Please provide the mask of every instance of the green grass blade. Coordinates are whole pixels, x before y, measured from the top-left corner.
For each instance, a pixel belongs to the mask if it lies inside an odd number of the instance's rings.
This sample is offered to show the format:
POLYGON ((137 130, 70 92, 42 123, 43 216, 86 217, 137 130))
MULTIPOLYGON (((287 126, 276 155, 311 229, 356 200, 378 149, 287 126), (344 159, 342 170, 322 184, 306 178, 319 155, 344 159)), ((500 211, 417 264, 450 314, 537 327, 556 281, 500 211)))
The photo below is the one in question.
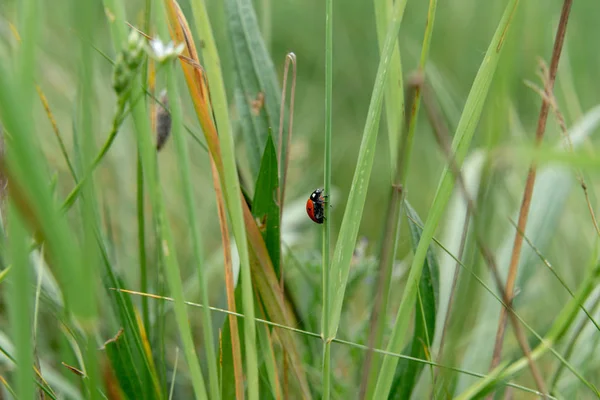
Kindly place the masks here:
POLYGON ((113 369, 120 387, 128 398, 132 399, 140 396, 144 397, 148 395, 147 390, 148 388, 143 384, 143 380, 130 351, 129 343, 124 340, 122 329, 114 337, 110 339, 104 344, 103 349, 105 351, 113 369))
MULTIPOLYGON (((15 203, 9 205, 10 220, 8 230, 10 245, 9 251, 14 267, 13 281, 9 296, 6 300, 10 311, 9 315, 12 328, 13 339, 16 347, 16 359, 19 366, 16 375, 16 391, 18 398, 28 399, 34 397, 33 364, 33 351, 31 315, 30 303, 32 298, 30 266, 27 245, 27 233, 23 216, 18 214, 15 203)), ((39 28, 40 5, 37 0, 27 0, 19 3, 19 25, 22 33, 25 37, 23 42, 19 48, 18 57, 18 77, 20 96, 13 99, 30 114, 33 100, 33 86, 36 62, 36 51, 39 28)), ((12 135, 21 134, 12 129, 7 122, 7 131, 12 135)), ((33 129, 33 124, 29 123, 26 128, 33 129)), ((12 157, 9 144, 8 157, 12 157)), ((0 85, 5 90, 9 90, 6 86, 0 85)), ((26 133, 31 136, 33 130, 26 133)), ((16 157, 15 162, 21 161, 16 157)), ((6 154, 2 154, 3 160, 6 154)))
POLYGON ((252 202, 252 213, 259 222, 259 228, 261 231, 276 273, 279 277, 280 251, 280 211, 277 203, 278 179, 278 169, 277 156, 272 136, 268 135, 266 144, 263 155, 254 193, 254 198, 252 202))
MULTIPOLYGON (((414 331, 411 342, 408 346, 408 355, 415 358, 428 359, 431 352, 431 346, 436 324, 437 304, 439 281, 439 266, 431 246, 428 250, 419 285, 419 296, 422 304, 417 303, 415 316, 414 331)), ((420 363, 413 363, 404 359, 399 361, 395 374, 394 381, 390 395, 394 398, 401 399, 410 398, 418 377, 424 366, 420 363)), ((416 212, 406 199, 404 205, 406 212, 413 250, 416 250, 421 237, 423 224, 416 212)))
POLYGON ((249 399, 258 400, 259 394, 256 337, 256 327, 254 321, 254 303, 252 287, 252 277, 250 267, 247 237, 243 213, 240 183, 237 171, 233 135, 229 118, 227 100, 223 80, 219 55, 215 44, 211 26, 206 10, 206 6, 204 1, 193 2, 193 11, 196 24, 205 43, 202 53, 210 90, 210 94, 220 141, 223 166, 223 174, 221 178, 227 206, 240 259, 241 269, 241 278, 244 313, 249 320, 245 325, 244 336, 246 355, 246 371, 249 399))
MULTIPOLYGON (((399 45, 395 43, 391 59, 387 82, 385 86, 385 110, 389 147, 390 152, 391 180, 396 174, 398 151, 397 151, 400 141, 401 128, 405 118, 404 111, 405 113, 404 85, 402 75, 402 67, 399 49, 399 45)), ((374 0, 374 7, 378 41, 379 45, 379 50, 383 51, 388 25, 388 16, 392 14, 392 0, 374 0)))
MULTIPOLYGON (((278 84, 276 72, 261 34, 255 11, 251 0, 226 0, 225 5, 232 51, 236 72, 237 88, 235 98, 241 122, 241 128, 244 135, 251 172, 254 179, 258 176, 262 154, 270 130, 276 132, 278 127, 280 112, 281 91, 278 84)), ((287 130, 284 123, 284 139, 287 130)), ((286 152, 285 145, 282 153, 286 152)))
MULTIPOLYGON (((99 399, 99 393, 97 388, 101 388, 100 375, 96 346, 92 345, 96 339, 98 319, 98 306, 96 300, 96 282, 98 282, 100 262, 95 233, 95 228, 98 224, 97 199, 93 179, 86 179, 82 188, 84 198, 80 210, 83 231, 82 242, 82 262, 86 263, 86 268, 81 269, 81 280, 78 284, 83 287, 82 296, 75 301, 86 304, 86 321, 82 326, 85 331, 87 342, 85 349, 86 362, 85 366, 91 399, 99 399)), ((80 61, 79 72, 79 84, 78 127, 77 132, 80 136, 79 142, 81 146, 75 149, 80 156, 82 164, 87 168, 92 163, 95 150, 93 113, 94 101, 94 94, 92 82, 94 70, 93 66, 92 49, 86 42, 82 40, 79 52, 80 61)), ((86 2, 75 1, 73 5, 76 29, 86 39, 91 37, 94 32, 95 22, 91 5, 86 2)))
POLYGON ((353 253, 367 193, 367 189, 375 154, 375 147, 382 105, 384 89, 394 47, 407 0, 398 0, 395 4, 381 57, 370 104, 354 176, 346 208, 340 229, 340 235, 334 251, 330 269, 330 293, 332 297, 327 332, 327 340, 335 337, 338 328, 351 259, 353 253))
MULTIPOLYGON (((455 134, 452 147, 459 165, 463 162, 469 147, 482 111, 500 55, 505 35, 519 0, 510 0, 507 6, 475 79, 465 106, 455 134)), ((412 263, 410 269, 410 273, 398 312, 394 328, 388 347, 389 351, 398 352, 402 349, 403 343, 409 326, 408 321, 415 302, 416 293, 427 251, 453 189, 454 185, 454 179, 447 165, 442 174, 435 198, 412 263)), ((388 395, 397 363, 396 359, 386 357, 380 371, 374 398, 384 398, 388 395)))
POLYGON ((33 351, 31 334, 32 330, 31 317, 31 300, 33 296, 28 249, 26 244, 27 236, 24 224, 15 207, 12 203, 9 208, 10 212, 9 224, 10 248, 10 254, 13 266, 12 283, 5 299, 8 305, 13 338, 16 349, 16 364, 20 366, 16 371, 16 390, 19 398, 33 398, 35 388, 33 370, 33 351))
MULTIPOLYGON (((331 316, 331 299, 332 295, 330 281, 331 276, 330 265, 331 261, 330 252, 331 246, 330 242, 332 219, 328 207, 325 207, 324 217, 326 218, 323 228, 322 261, 321 267, 323 299, 321 328, 323 340, 322 367, 323 400, 329 400, 331 392, 331 354, 330 327, 329 323, 331 316)), ((332 147, 333 89, 333 0, 326 0, 325 16, 326 20, 325 28, 326 32, 325 47, 325 135, 324 162, 324 190, 326 196, 331 194, 331 169, 332 147)))

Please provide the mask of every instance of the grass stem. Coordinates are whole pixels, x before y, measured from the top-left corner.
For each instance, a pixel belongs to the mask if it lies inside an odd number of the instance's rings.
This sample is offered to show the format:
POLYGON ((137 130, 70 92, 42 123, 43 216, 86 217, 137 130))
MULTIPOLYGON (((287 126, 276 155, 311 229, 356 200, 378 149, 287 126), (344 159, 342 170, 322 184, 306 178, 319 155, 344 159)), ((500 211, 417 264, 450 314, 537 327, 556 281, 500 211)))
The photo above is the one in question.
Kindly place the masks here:
MULTIPOLYGON (((549 71, 549 78, 545 85, 545 91, 548 97, 553 90, 564 40, 572 3, 572 0, 565 0, 563 6, 559 23, 555 38, 553 51, 549 71)), ((532 163, 529 169, 518 218, 518 228, 521 232, 525 232, 528 217, 536 178, 537 168, 536 164, 532 163)), ((514 295, 514 288, 516 281, 521 252, 523 241, 523 237, 517 233, 514 240, 509 269, 505 289, 506 293, 511 302, 514 295)), ((490 369, 494 368, 499 364, 501 356, 507 316, 506 308, 501 310, 490 369)), ((548 115, 550 107, 550 103, 547 98, 543 98, 538 120, 535 140, 536 146, 540 146, 543 140, 548 115)))
MULTIPOLYGON (((330 349, 331 344, 330 339, 332 332, 330 332, 330 298, 331 294, 330 287, 330 243, 332 219, 329 210, 329 203, 325 204, 325 214, 326 220, 323 226, 322 271, 323 305, 321 330, 322 328, 323 346, 322 380, 323 384, 323 400, 329 400, 331 392, 330 349)), ((324 161, 324 191, 328 196, 331 192, 332 121, 333 113, 333 0, 326 0, 325 21, 325 134, 324 161)))

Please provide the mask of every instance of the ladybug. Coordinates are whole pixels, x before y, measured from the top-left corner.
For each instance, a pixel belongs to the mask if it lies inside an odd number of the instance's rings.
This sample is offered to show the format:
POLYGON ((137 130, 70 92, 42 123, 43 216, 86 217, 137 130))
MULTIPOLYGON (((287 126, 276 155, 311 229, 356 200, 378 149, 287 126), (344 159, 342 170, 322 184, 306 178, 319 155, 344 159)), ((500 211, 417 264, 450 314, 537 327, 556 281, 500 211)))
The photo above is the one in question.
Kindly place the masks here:
POLYGON ((327 196, 323 196, 323 189, 316 189, 310 196, 306 204, 306 210, 309 217, 315 222, 319 224, 323 223, 325 219, 324 214, 324 205, 326 201, 327 196))

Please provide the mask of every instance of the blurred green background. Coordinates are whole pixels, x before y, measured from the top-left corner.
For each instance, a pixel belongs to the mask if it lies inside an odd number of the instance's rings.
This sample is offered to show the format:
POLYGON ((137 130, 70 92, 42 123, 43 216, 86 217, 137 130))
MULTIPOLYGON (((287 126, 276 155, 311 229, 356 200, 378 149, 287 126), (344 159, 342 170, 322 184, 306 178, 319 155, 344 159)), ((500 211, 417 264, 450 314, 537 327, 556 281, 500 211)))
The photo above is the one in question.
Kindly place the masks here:
MULTIPOLYGON (((310 193, 323 182, 324 110, 324 2, 320 0, 256 0, 255 7, 280 80, 286 52, 295 52, 298 64, 295 117, 284 221, 284 237, 300 267, 290 267, 299 292, 319 294, 321 230, 305 216, 304 204, 310 193)), ((539 56, 548 63, 562 2, 557 0, 526 0, 519 4, 471 150, 489 152, 508 145, 508 150, 494 160, 491 174, 486 177, 485 236, 496 253, 500 267, 505 271, 514 231, 507 216, 516 219, 528 164, 510 155, 510 145, 532 144, 541 101, 540 96, 524 84, 524 79, 542 85, 537 75, 539 56)), ((334 0, 333 159, 332 230, 335 241, 351 183, 379 58, 373 4, 366 0, 334 0)), ((438 6, 426 78, 433 88, 451 132, 455 129, 466 98, 506 2, 502 1, 442 0, 438 6)), ((528 235, 573 290, 577 287, 596 254, 598 242, 581 189, 576 183, 573 169, 566 169, 566 176, 552 175, 536 188, 528 235)), ((129 282, 138 282, 137 252, 135 142, 131 121, 127 121, 110 152, 94 174, 117 266, 129 282)), ((599 103, 600 38, 600 1, 577 0, 573 7, 554 94, 569 128, 599 103)), ((69 149, 72 145, 72 130, 78 74, 77 49, 83 39, 73 27, 69 1, 42 2, 43 25, 38 51, 37 77, 69 149)), ((358 279, 347 295, 339 337, 362 343, 366 341, 371 292, 389 191, 388 148, 384 117, 359 236, 367 238, 366 255, 355 271, 358 279)), ((537 332, 545 332, 570 296, 528 248, 520 269, 518 311, 537 332)), ((216 306, 225 304, 219 228, 207 152, 190 140, 189 149, 204 246, 212 281, 211 299, 216 306)), ((486 373, 488 364, 467 351, 475 338, 493 343, 497 320, 487 323, 482 316, 490 303, 489 294, 472 282, 460 282, 473 293, 461 293, 452 326, 463 334, 456 334, 456 361, 466 369, 486 373)), ((437 145, 424 111, 420 113, 407 187, 408 199, 425 221, 446 159, 437 145)), ((199 299, 173 143, 168 143, 159 155, 160 174, 190 302, 199 299)), ((94 50, 94 128, 92 133, 100 146, 109 131, 115 100, 111 84, 112 65, 94 50)), ((399 38, 405 79, 417 68, 428 5, 427 1, 408 1, 399 38)), ((56 175, 59 197, 67 196, 73 184, 40 101, 35 100, 35 125, 50 171, 56 175)), ((234 91, 233 68, 221 0, 212 0, 208 3, 230 97, 234 91)), ((600 384, 599 332, 592 331, 573 363, 596 385, 600 384)), ((16 0, 0 0, 0 58, 9 63, 16 45, 9 24, 15 20, 16 0)), ((406 270, 413 253, 405 223, 398 247, 393 286, 399 302, 406 270)), ((352 387, 355 355, 347 348, 334 346, 334 371, 342 387, 352 387)), ((97 21, 91 45, 115 59, 101 2, 95 2, 97 21)), ((461 212, 451 204, 436 235, 445 244, 460 236, 461 212)), ((440 262, 441 298, 447 297, 454 264, 436 247, 440 262)), ((180 82, 185 124, 200 136, 200 129, 182 78, 180 82)), ((598 172, 588 168, 583 172, 593 207, 597 209, 598 172)), ((582 399, 590 395, 582 385, 565 372, 564 391, 582 399)), ((126 1, 129 23, 141 26, 143 1, 126 1)), ((308 298, 300 306, 314 321, 313 331, 317 331, 321 304, 308 298)), ((549 116, 545 142, 554 144, 560 141, 560 131, 553 114, 549 116)), ((598 130, 593 128, 581 146, 594 157, 598 130)), ((506 351, 516 357, 520 354, 511 332, 507 334, 506 351)), ((245 165, 244 145, 238 126, 236 143, 241 165, 245 165)), ((472 266, 486 280, 485 266, 474 255, 472 266)), ((478 172, 477 159, 468 159, 465 175, 478 172)), ((542 369, 549 374, 556 361, 546 355, 542 369)), ((182 8, 192 24, 188 1, 181 1, 182 8)), ((525 373, 518 379, 532 387, 531 378, 525 373)), ((153 243, 149 243, 149 257, 156 258, 153 243)), ((178 340, 173 330, 169 340, 178 340)))

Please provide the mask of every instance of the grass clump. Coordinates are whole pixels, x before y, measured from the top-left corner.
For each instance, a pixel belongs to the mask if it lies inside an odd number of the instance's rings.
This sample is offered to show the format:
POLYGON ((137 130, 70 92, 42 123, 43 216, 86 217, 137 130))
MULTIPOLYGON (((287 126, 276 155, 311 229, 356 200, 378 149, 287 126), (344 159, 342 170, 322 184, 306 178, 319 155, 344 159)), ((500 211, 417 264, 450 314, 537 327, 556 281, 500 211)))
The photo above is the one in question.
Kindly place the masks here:
POLYGON ((597 1, 537 3, 514 0, 483 6, 464 0, 448 4, 399 0, 293 3, 241 0, 219 2, 158 0, 83 2, 59 0, 52 11, 36 0, 0 4, 0 84, 0 115, 4 144, 0 156, 2 229, 0 233, 0 284, 4 294, 0 313, 1 391, 6 398, 225 398, 478 398, 482 396, 594 398, 598 396, 599 281, 595 143, 600 119, 594 74, 600 62, 580 38, 596 37, 598 28, 589 18, 600 11, 597 1), (315 188, 324 188, 328 203, 322 228, 306 216, 306 201, 315 188), (528 200, 528 210, 517 219, 521 198, 528 200), (524 184, 528 169, 537 177, 524 184))

